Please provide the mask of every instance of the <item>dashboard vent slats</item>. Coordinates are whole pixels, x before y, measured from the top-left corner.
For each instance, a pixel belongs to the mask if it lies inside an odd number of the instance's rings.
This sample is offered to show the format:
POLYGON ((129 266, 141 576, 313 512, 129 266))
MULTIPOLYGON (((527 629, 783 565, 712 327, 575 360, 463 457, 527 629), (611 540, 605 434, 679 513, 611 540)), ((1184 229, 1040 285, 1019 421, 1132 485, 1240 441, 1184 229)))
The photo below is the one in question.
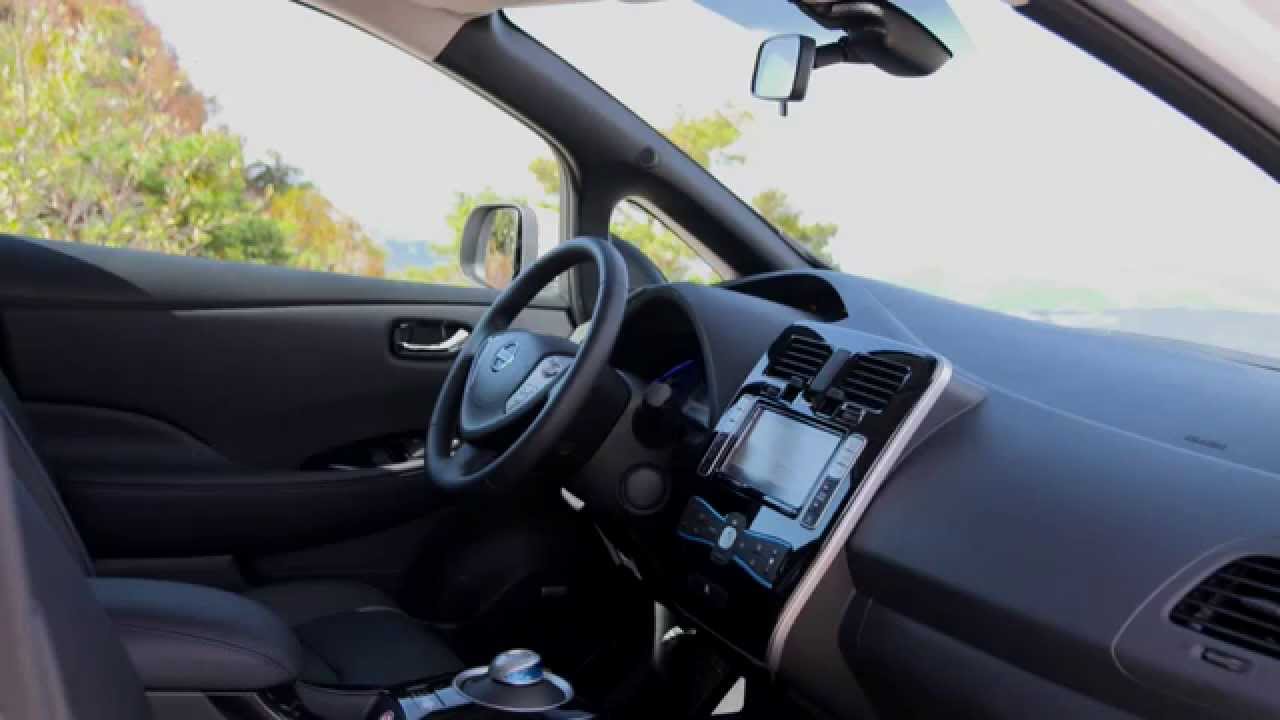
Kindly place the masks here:
POLYGON ((910 368, 903 364, 875 355, 859 354, 848 360, 836 385, 844 395, 846 400, 870 412, 877 413, 883 412, 892 400, 904 387, 910 376, 910 368))
POLYGON ((834 352, 829 345, 815 338, 793 331, 784 341, 781 347, 769 361, 765 374, 801 384, 806 384, 812 380, 834 352))
POLYGON ((1238 559, 1218 570, 1185 595, 1170 612, 1170 621, 1194 632, 1280 660, 1280 559, 1260 556, 1238 559))

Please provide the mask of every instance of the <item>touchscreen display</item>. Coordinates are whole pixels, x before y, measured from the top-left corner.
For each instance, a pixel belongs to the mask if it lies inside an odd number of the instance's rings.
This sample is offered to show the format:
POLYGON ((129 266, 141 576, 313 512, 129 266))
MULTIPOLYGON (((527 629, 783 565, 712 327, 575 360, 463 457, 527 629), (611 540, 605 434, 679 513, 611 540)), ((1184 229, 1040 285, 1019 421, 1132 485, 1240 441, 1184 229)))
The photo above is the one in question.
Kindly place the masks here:
POLYGON ((723 470, 739 482, 789 507, 798 509, 802 506, 809 491, 820 478, 826 464, 837 448, 841 439, 839 435, 769 410, 762 410, 723 466, 723 470))

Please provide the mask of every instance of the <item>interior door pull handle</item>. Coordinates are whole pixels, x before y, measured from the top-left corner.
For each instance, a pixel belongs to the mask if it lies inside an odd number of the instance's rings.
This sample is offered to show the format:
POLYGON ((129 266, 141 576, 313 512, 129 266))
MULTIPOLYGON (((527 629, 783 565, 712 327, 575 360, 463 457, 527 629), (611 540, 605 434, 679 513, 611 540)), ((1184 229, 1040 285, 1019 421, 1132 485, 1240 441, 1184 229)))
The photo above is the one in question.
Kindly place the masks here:
POLYGON ((397 348, 405 353, 416 354, 447 354, 455 352, 463 345, 470 336, 470 332, 465 328, 458 328, 450 337, 438 343, 424 344, 413 343, 403 340, 396 340, 397 348))

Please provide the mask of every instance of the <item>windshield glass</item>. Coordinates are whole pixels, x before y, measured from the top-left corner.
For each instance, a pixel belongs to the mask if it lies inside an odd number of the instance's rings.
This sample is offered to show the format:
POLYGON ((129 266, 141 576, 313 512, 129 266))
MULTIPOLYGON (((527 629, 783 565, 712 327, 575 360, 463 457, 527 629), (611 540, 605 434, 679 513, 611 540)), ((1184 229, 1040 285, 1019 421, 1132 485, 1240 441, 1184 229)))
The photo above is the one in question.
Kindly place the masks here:
POLYGON ((783 0, 672 0, 646 4, 610 2, 509 10, 511 18, 659 129, 792 240, 839 269, 995 310, 1051 323, 1164 337, 1280 359, 1280 259, 1273 227, 1280 196, 1275 182, 1208 132, 1082 51, 1041 29, 998 0, 950 0, 970 43, 933 77, 898 79, 864 65, 836 65, 814 72, 805 102, 791 104, 789 116, 748 94, 752 67, 759 42, 770 35, 799 31, 826 43, 835 38, 783 0))

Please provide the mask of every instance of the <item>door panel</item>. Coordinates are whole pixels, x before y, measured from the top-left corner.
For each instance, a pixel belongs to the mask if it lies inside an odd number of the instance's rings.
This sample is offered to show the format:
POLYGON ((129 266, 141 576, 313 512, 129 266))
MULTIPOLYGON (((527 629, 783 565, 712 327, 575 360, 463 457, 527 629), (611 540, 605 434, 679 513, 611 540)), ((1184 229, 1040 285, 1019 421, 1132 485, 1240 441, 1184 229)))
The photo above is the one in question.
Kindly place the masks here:
MULTIPOLYGON (((390 352, 395 322, 404 318, 446 319, 469 327, 481 318, 483 305, 340 305, 189 310, 19 309, 6 311, 14 383, 27 401, 81 405, 130 411, 167 422, 191 434, 234 462, 256 468, 297 469, 312 455, 367 438, 426 426, 437 388, 452 363, 451 355, 437 360, 400 359, 390 352)), ((519 323, 528 329, 564 334, 569 329, 563 312, 534 309, 519 323)))
MULTIPOLYGON (((377 467, 401 461, 331 462, 334 457, 381 457, 379 445, 417 437, 426 425, 439 387, 452 362, 452 354, 400 357, 394 352, 396 331, 406 320, 422 327, 467 328, 477 322, 495 293, 485 289, 423 285, 0 237, 0 323, 3 327, 5 369, 33 418, 40 445, 93 552, 98 557, 167 557, 222 554, 259 555, 342 541, 426 515, 442 501, 430 493, 419 466, 377 467)), ((531 330, 567 335, 571 327, 566 310, 548 302, 524 312, 516 324, 531 330)))

